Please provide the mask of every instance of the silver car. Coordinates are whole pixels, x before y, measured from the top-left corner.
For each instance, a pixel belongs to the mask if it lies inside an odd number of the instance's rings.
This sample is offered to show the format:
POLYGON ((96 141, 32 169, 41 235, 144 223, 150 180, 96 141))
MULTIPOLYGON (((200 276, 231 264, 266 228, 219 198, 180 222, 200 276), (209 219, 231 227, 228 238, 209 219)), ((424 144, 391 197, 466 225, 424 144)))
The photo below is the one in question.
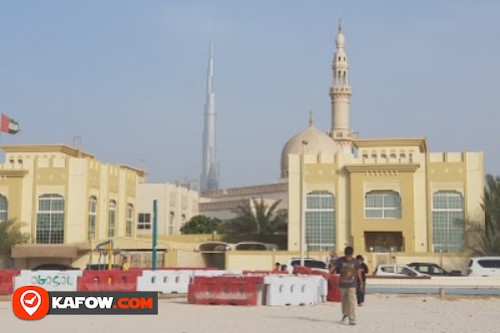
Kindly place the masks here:
POLYGON ((421 273, 410 267, 406 265, 398 264, 384 264, 377 266, 374 272, 374 276, 378 276, 385 277, 383 276, 392 277, 428 277, 428 275, 421 273))

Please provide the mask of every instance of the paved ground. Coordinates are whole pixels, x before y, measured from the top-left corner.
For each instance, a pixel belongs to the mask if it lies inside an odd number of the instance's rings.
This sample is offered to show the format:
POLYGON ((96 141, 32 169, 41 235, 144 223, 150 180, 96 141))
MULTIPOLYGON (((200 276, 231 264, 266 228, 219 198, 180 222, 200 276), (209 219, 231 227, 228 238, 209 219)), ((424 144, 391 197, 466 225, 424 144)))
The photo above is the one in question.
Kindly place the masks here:
POLYGON ((337 332, 347 331, 352 332, 434 332, 440 333, 447 332, 498 332, 500 328, 500 298, 474 297, 449 297, 443 300, 432 296, 404 296, 376 294, 367 296, 367 305, 357 309, 358 325, 354 327, 340 324, 340 305, 331 303, 304 307, 249 307, 227 306, 198 306, 187 304, 184 298, 162 299, 159 305, 159 316, 74 316, 54 315, 35 322, 24 322, 15 318, 10 308, 10 301, 0 302, 0 316, 1 332, 17 333, 22 332, 50 333, 55 332, 73 333, 116 332, 125 333, 129 332, 208 333, 234 332, 247 333, 285 332, 290 333, 337 332))

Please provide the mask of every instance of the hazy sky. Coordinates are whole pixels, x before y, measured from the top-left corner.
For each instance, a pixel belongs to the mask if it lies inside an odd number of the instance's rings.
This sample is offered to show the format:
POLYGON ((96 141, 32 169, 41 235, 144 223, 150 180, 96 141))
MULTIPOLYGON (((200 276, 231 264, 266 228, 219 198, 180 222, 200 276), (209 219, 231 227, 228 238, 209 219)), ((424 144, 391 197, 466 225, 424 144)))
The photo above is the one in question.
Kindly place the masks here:
POLYGON ((21 132, 13 136, 1 135, 1 144, 72 143, 74 136, 81 135, 84 149, 104 161, 141 166, 142 159, 152 182, 198 179, 201 169, 201 146, 210 20, 215 44, 215 78, 221 187, 270 183, 278 179, 281 150, 287 139, 307 126, 308 108, 314 109, 316 127, 326 131, 332 126, 328 90, 332 80, 331 67, 338 18, 342 17, 351 72, 350 81, 352 86, 351 125, 363 137, 426 137, 431 151, 484 151, 487 172, 500 175, 500 1, 372 1, 294 0, 161 1, 89 0, 83 1, 0 1, 0 110, 20 122, 21 132))

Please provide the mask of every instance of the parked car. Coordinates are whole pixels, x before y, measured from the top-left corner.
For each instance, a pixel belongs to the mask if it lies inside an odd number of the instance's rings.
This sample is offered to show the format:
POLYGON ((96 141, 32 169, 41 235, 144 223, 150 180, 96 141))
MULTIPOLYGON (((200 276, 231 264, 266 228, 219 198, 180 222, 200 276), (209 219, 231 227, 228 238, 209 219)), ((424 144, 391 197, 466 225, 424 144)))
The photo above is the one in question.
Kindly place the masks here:
POLYGON ((470 258, 467 271, 467 276, 484 277, 500 277, 500 257, 473 257, 475 258, 470 258))
POLYGON ((411 263, 407 265, 412 268, 421 273, 426 274, 432 276, 461 276, 463 275, 461 271, 457 270, 449 271, 447 271, 438 265, 434 263, 422 263, 416 262, 418 263, 411 263))
MULTIPOLYGON (((326 272, 328 272, 328 265, 324 262, 320 260, 308 258, 304 258, 304 266, 307 267, 318 270, 326 272)), ((292 258, 286 263, 286 267, 285 269, 289 274, 293 273, 293 270, 294 266, 299 266, 300 264, 300 259, 298 258, 292 258)))
POLYGON ((398 264, 385 264, 377 266, 374 272, 374 276, 400 277, 425 277, 430 275, 421 273, 410 267, 406 265, 398 264))

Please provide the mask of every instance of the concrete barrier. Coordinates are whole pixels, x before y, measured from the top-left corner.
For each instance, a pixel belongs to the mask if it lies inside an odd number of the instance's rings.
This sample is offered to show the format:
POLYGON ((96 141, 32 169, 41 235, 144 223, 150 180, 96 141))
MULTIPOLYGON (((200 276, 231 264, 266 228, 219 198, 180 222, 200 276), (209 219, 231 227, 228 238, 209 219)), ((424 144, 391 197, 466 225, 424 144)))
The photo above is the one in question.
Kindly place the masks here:
POLYGON ((242 275, 242 271, 211 270, 202 270, 196 269, 190 270, 185 269, 181 270, 159 270, 155 271, 149 270, 143 270, 142 276, 137 277, 137 291, 155 291, 166 294, 183 294, 188 293, 188 287, 192 278, 197 277, 213 277, 231 275, 242 275))
POLYGON ((265 304, 269 306, 301 305, 316 304, 321 303, 326 301, 326 297, 328 292, 327 280, 321 276, 310 275, 308 276, 269 275, 264 277, 265 290, 265 304))
POLYGON ((34 271, 22 270, 19 276, 14 277, 14 288, 16 289, 23 286, 30 285, 40 286, 48 291, 77 291, 78 278, 82 275, 82 271, 78 270, 58 271, 34 271))

